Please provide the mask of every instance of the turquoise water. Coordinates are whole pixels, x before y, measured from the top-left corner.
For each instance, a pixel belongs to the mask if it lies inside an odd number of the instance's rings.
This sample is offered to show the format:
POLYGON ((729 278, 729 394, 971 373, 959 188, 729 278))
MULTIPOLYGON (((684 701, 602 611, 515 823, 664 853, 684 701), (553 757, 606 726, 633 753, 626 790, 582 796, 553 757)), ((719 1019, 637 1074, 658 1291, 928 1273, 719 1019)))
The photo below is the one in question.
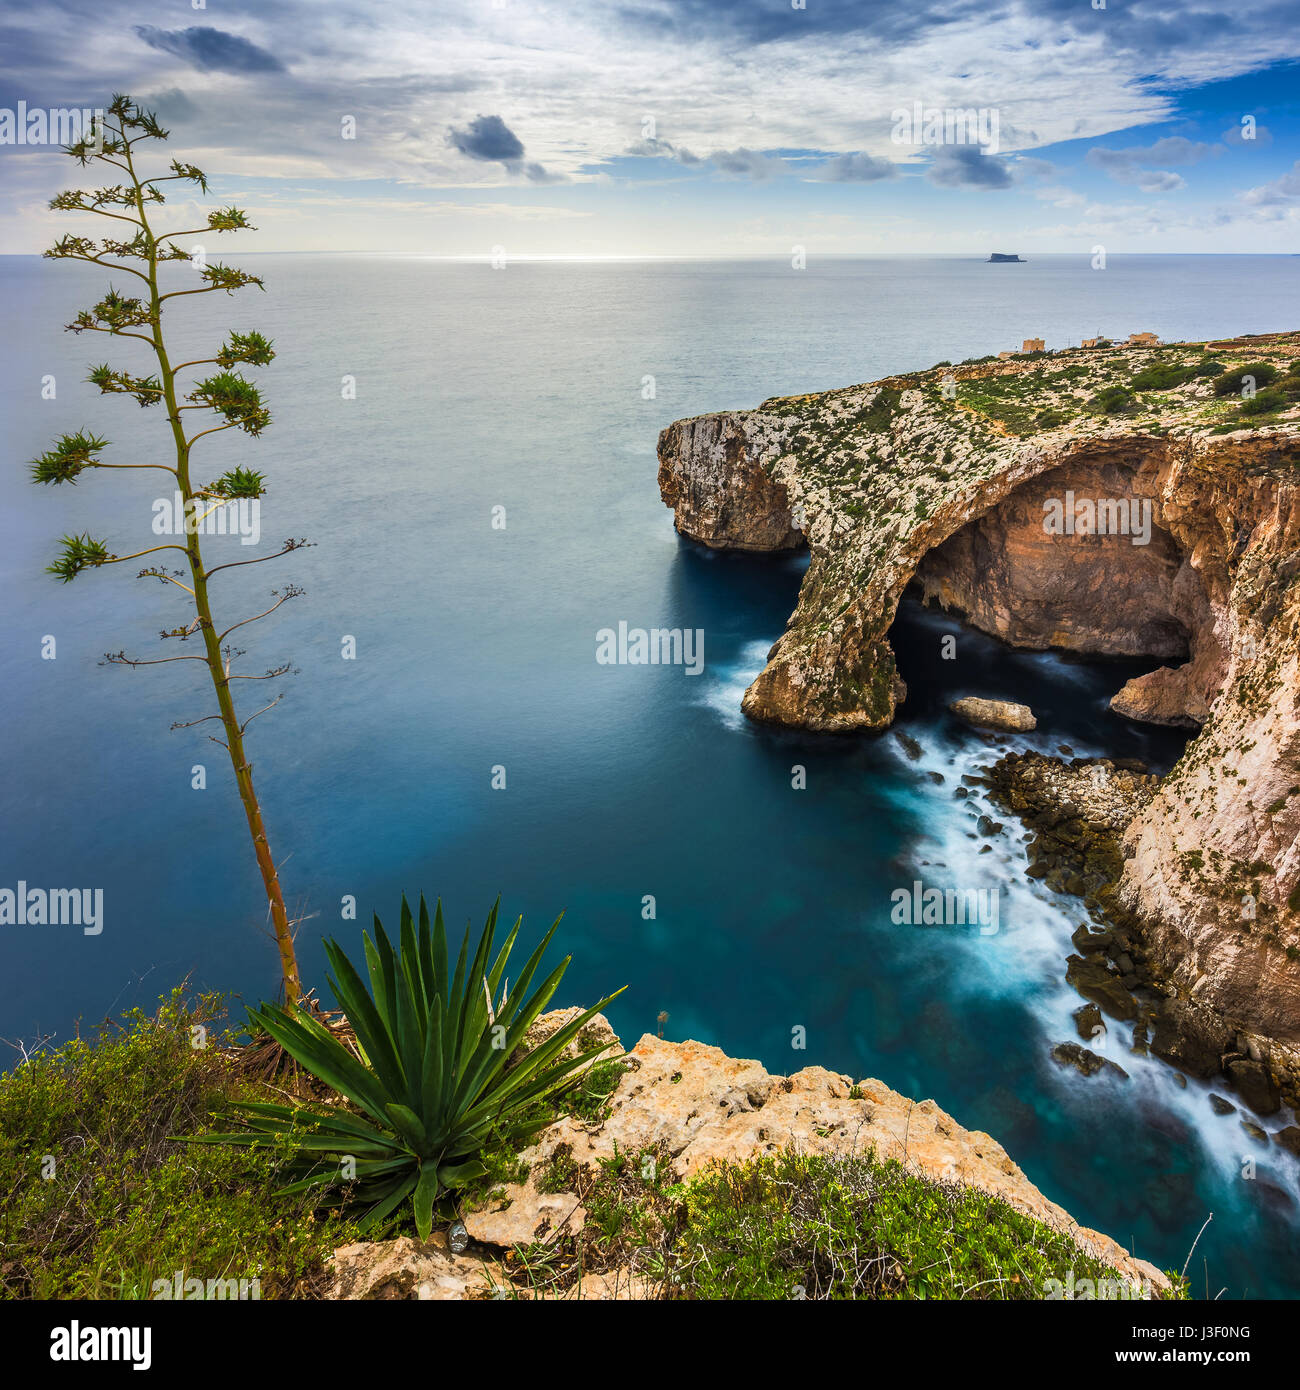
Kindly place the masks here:
MULTIPOLYGON (((813 1063, 880 1079, 995 1135, 1048 1196, 1159 1264, 1178 1267, 1211 1210, 1192 1270, 1224 1297, 1300 1294, 1297 1165, 1211 1113, 1204 1088, 1109 1046, 1133 1077, 1127 1083, 1058 1072, 1047 1051, 1074 1034, 1063 966, 1079 910, 1024 880, 1021 836, 1012 828, 982 857, 972 824, 982 807, 952 790, 989 748, 942 711, 963 692, 1028 697, 1043 721, 1033 745, 1170 759, 1177 741, 1115 721, 1104 702, 1136 666, 1072 664, 960 634, 958 662, 937 662, 938 636, 958 626, 907 603, 896 637, 914 692, 900 724, 925 750, 913 763, 894 738, 814 738, 750 727, 738 700, 791 611, 805 560, 711 554, 678 539, 656 490, 655 436, 673 418, 1004 349, 1037 334, 1054 344, 1101 330, 1205 337, 1294 327, 1300 260, 1280 257, 1114 257, 1105 273, 1069 257, 990 267, 978 259, 816 261, 803 273, 778 263, 451 264, 409 257, 248 257, 269 293, 187 303, 186 357, 232 326, 271 334, 281 355, 264 378, 276 423, 261 441, 208 441, 211 477, 239 461, 265 470, 264 546, 292 534, 317 544, 270 566, 228 571, 221 601, 235 617, 265 607, 267 588, 291 578, 307 592, 254 632, 248 670, 293 661, 283 704, 252 725, 249 748, 300 937, 305 976, 322 981, 321 933, 357 940, 340 902, 394 916, 400 891, 441 893, 453 917, 481 916, 495 895, 538 930, 563 908, 572 1002, 628 983, 612 1021, 628 1042, 657 1023, 784 1071, 813 1063), (919 877, 938 885, 1000 888, 999 932, 894 926, 889 892, 919 877), (706 670, 597 665, 596 631, 618 625, 704 629, 706 670)), ((181 976, 255 999, 275 989, 275 957, 225 756, 199 729, 168 730, 209 710, 188 665, 133 671, 96 664, 106 650, 140 652, 179 612, 163 587, 119 573, 91 574, 66 587, 40 574, 62 532, 85 530, 146 545, 157 487, 147 472, 90 478, 75 489, 34 489, 20 466, 61 430, 93 426, 113 440, 116 460, 146 461, 166 444, 162 420, 78 383, 105 345, 58 331, 104 277, 27 258, 0 258, 5 312, 3 398, 8 466, 0 475, 4 748, 0 883, 103 887, 106 928, 0 927, 0 1037, 55 1034, 159 994, 181 976), (57 659, 39 658, 44 636, 57 637, 57 659)), ((249 555, 231 538, 221 558, 249 555)))

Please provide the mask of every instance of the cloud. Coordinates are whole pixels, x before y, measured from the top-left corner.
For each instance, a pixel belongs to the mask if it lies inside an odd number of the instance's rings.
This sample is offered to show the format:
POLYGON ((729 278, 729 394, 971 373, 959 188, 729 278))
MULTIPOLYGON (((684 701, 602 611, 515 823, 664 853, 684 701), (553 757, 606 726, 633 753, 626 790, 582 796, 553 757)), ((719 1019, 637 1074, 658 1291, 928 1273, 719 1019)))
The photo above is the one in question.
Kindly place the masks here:
POLYGON ((181 58, 201 71, 241 73, 283 72, 285 66, 271 53, 246 38, 211 27, 197 26, 179 30, 166 30, 154 26, 136 25, 134 33, 152 48, 181 58))
MULTIPOLYGON (((1133 146, 1117 149, 1097 146, 1088 151, 1087 162, 1114 174, 1127 174, 1137 168, 1162 168, 1169 165, 1187 165, 1194 164, 1214 151, 1215 147, 1207 143, 1191 141, 1183 137, 1162 137, 1149 146, 1133 146)), ((1132 182, 1132 178, 1126 177, 1120 181, 1132 182)))
POLYGON ((897 177, 897 168, 890 160, 860 152, 836 156, 820 167, 815 177, 820 181, 837 182, 873 182, 897 177))
POLYGON ((1144 192, 1155 193, 1171 192, 1186 186, 1186 179, 1162 165, 1192 165, 1207 157, 1222 154, 1222 147, 1178 136, 1158 138, 1152 145, 1115 148, 1096 146, 1089 150, 1086 159, 1087 163, 1106 172, 1117 182, 1135 185, 1144 192))
POLYGON ((1057 167, 1050 161, 1036 157, 1022 156, 1014 160, 1013 171, 1019 179, 1038 178, 1049 178, 1057 173, 1057 167))
POLYGON ((464 129, 450 128, 447 135, 448 143, 467 157, 478 160, 511 163, 522 159, 525 151, 523 143, 506 125, 499 115, 479 115, 464 129))
POLYGON ((447 133, 447 143, 466 157, 477 161, 502 163, 510 172, 522 174, 528 181, 541 184, 566 182, 565 175, 550 172, 539 162, 524 162, 525 145, 499 115, 478 115, 463 130, 452 126, 447 133))
POLYGON ((1258 207, 1286 205, 1300 198, 1300 160, 1297 160, 1290 170, 1272 182, 1253 188, 1241 195, 1241 201, 1249 205, 1258 207))
POLYGON ((1271 131, 1267 127, 1258 125, 1251 127, 1238 124, 1231 127, 1223 132, 1221 138, 1225 144, 1250 148, 1270 145, 1273 139, 1271 131))
POLYGON ((927 176, 930 182, 940 187, 993 190, 1011 187, 1015 181, 1011 169, 1004 159, 984 153, 981 147, 974 145, 945 145, 934 148, 932 160, 927 176))
POLYGON ((707 158, 719 172, 729 177, 762 180, 785 173, 786 167, 784 160, 742 147, 731 150, 720 150, 712 152, 707 158))
POLYGON ((1138 172, 1135 178, 1131 180, 1143 192, 1171 192, 1186 186, 1186 180, 1174 171, 1151 170, 1138 172))
POLYGON ((676 146, 669 141, 658 138, 647 138, 633 143, 622 152, 627 156, 655 158, 668 158, 687 166, 703 163, 702 159, 683 146, 676 146))

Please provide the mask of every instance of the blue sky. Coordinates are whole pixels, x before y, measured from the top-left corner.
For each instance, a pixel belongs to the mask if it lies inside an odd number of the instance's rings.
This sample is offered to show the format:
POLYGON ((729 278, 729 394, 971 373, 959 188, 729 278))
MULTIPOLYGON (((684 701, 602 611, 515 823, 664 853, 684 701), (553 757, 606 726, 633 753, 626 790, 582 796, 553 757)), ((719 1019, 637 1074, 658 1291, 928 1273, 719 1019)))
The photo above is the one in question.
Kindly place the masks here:
MULTIPOLYGON (((239 240, 245 250, 373 250, 445 255, 734 255, 959 253, 1160 252, 1300 250, 1300 34, 1294 0, 1159 2, 1136 0, 920 0, 905 7, 858 0, 440 0, 436 3, 208 0, 159 4, 74 0, 38 5, 0 3, 0 109, 101 106, 115 89, 154 105, 173 131, 172 149, 208 170, 216 197, 246 207, 261 230, 239 240), (917 141, 896 113, 977 112, 971 128, 917 141)), ((48 149, 0 145, 0 251, 34 252, 71 226, 43 206, 52 191, 79 181, 75 165, 48 149)))

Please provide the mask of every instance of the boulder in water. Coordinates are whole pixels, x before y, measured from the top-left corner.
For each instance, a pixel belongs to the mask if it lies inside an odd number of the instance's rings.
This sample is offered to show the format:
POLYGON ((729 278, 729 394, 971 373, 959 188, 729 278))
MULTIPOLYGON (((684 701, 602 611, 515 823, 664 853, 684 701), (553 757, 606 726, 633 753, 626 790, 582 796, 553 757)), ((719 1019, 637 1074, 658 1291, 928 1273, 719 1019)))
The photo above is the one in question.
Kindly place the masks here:
POLYGON ((1033 731, 1037 726, 1036 718, 1028 706, 1007 701, 967 697, 953 702, 949 707, 951 711, 977 727, 1023 732, 1033 731))

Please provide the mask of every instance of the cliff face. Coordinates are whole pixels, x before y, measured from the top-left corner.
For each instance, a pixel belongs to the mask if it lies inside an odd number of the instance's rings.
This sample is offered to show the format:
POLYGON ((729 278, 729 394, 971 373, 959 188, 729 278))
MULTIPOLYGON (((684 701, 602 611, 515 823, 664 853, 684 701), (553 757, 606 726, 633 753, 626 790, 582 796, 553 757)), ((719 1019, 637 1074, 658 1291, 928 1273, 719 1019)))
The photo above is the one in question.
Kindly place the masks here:
POLYGON ((1119 691, 1112 706, 1126 717, 1199 729, 1186 754, 1127 832, 1119 901, 1143 920, 1153 975, 1192 1014, 1239 1031, 1284 1069, 1300 1065, 1300 584, 1300 424, 1292 362, 1300 357, 1300 333, 1215 343, 1211 361, 1199 343, 1152 349, 1081 350, 924 372, 822 394, 768 401, 757 409, 677 423, 660 436, 661 483, 681 533, 720 544, 712 518, 725 512, 744 540, 796 530, 806 537, 812 556, 795 613, 742 704, 750 717, 816 730, 881 729, 890 723, 904 691, 887 637, 902 591, 913 580, 929 596, 1014 645, 1150 657, 1167 664, 1119 691), (1280 379, 1266 410, 1211 388, 1214 377, 1262 363, 1280 379), (1071 533, 1047 529, 1053 513, 1081 500, 1105 504, 1105 521, 1088 535, 1086 513, 1071 533), (761 521, 748 510, 762 496, 771 504, 761 521), (733 441, 696 456, 702 439, 733 441), (746 502, 727 508, 717 491, 746 502))
POLYGON ((664 501, 683 515, 690 515, 690 536, 710 547, 760 551, 795 548, 803 539, 792 521, 785 487, 755 462, 766 444, 757 421, 742 429, 730 415, 712 415, 676 422, 665 430, 660 443, 659 485, 664 501))

